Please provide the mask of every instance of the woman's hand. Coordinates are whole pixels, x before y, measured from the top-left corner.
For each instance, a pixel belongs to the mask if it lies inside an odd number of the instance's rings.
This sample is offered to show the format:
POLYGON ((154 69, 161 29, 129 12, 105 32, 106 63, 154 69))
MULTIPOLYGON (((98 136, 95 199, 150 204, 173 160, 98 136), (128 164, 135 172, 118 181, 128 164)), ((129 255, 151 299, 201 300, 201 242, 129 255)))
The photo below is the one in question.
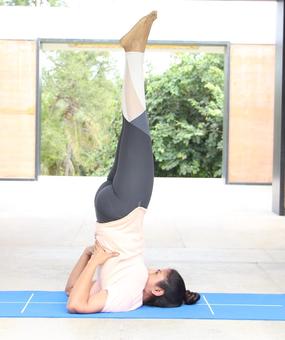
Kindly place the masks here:
POLYGON ((108 251, 96 240, 95 245, 94 254, 92 255, 90 260, 95 261, 98 265, 102 265, 103 264, 108 260, 113 257, 116 257, 120 255, 118 252, 114 252, 108 251))

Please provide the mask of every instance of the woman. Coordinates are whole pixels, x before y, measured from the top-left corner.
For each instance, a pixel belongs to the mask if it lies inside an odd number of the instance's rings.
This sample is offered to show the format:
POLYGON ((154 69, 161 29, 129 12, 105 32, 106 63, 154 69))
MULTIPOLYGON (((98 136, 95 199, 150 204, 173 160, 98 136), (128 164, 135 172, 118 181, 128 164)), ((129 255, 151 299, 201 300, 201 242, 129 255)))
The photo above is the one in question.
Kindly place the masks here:
POLYGON ((99 188, 95 197, 95 208, 97 217, 95 246, 86 248, 71 273, 66 286, 66 292, 69 297, 67 305, 68 311, 72 313, 86 313, 128 311, 138 308, 144 304, 162 307, 177 307, 184 303, 192 304, 198 301, 200 297, 198 293, 193 293, 186 289, 184 281, 177 271, 169 268, 153 270, 147 269, 144 263, 143 252, 143 219, 151 197, 153 185, 154 171, 152 149, 145 103, 143 67, 144 52, 152 24, 158 14, 154 11, 141 19, 119 42, 124 49, 126 61, 123 89, 122 107, 123 111, 122 122, 122 129, 116 152, 115 162, 105 182, 99 188), (96 272, 98 280, 92 281, 96 272))

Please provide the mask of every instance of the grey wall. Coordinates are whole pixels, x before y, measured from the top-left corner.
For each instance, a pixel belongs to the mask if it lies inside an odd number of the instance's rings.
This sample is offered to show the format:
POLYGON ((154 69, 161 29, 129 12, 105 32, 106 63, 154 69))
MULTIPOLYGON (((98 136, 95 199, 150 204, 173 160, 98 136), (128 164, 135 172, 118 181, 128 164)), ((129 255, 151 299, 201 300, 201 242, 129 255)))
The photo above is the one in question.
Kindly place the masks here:
POLYGON ((276 48, 275 94, 275 106, 274 129, 274 144, 273 167, 273 171, 272 192, 273 196, 272 205, 273 212, 274 212, 280 215, 284 215, 284 169, 285 157, 284 153, 285 139, 285 128, 284 124, 285 114, 285 96, 284 57, 284 0, 279 0, 277 10, 277 25, 276 48))

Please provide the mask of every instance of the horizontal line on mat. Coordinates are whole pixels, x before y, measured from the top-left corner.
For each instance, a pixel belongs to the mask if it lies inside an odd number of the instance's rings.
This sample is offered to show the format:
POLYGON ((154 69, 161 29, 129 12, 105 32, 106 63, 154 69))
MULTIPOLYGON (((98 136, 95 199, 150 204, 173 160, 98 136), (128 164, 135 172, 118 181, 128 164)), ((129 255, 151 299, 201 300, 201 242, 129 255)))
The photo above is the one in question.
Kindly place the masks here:
MULTIPOLYGON (((211 306, 238 306, 243 307, 241 306, 252 307, 284 307, 284 305, 272 305, 260 304, 262 305, 254 304, 228 304, 214 303, 210 303, 211 306)), ((29 302, 29 304, 65 304, 68 302, 29 302)), ((0 304, 21 304, 26 303, 25 301, 0 301, 0 304)), ((205 303, 200 303, 196 305, 209 306, 205 303)))

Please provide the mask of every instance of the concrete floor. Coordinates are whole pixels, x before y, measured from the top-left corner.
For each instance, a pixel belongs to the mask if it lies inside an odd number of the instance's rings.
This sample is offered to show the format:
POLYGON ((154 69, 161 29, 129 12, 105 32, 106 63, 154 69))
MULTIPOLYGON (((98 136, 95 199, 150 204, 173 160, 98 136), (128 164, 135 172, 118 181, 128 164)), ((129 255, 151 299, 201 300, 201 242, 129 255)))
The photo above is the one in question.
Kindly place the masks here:
MULTIPOLYGON (((146 262, 149 266, 174 267, 180 271, 190 289, 203 292, 285 293, 285 218, 271 213, 271 204, 272 187, 268 185, 225 185, 222 179, 208 179, 156 178, 151 202, 145 218, 145 228, 146 262)), ((0 181, 0 290, 63 290, 70 270, 85 246, 93 243, 95 220, 93 204, 94 193, 104 178, 40 177, 39 181, 0 181)), ((121 320, 69 319, 0 319, 0 339, 39 339, 65 340, 80 339, 135 340, 144 339, 148 336, 160 339, 251 339, 285 340, 285 322, 202 320, 121 320)))

